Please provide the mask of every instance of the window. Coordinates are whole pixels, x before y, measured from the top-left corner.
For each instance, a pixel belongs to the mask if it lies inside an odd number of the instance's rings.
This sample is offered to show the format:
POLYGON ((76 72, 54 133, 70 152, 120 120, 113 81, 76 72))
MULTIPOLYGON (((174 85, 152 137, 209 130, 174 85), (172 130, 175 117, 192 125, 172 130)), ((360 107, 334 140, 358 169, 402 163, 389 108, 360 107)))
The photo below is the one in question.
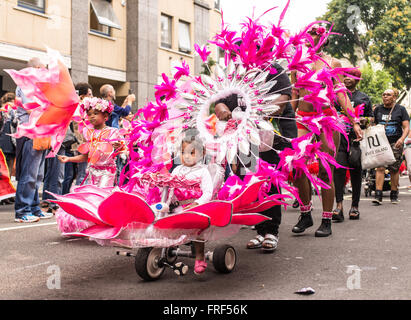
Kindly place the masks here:
POLYGON ((45 13, 45 0, 18 0, 18 6, 30 9, 43 13, 45 13))
POLYGON ((171 48, 172 46, 172 17, 168 16, 164 14, 161 14, 161 46, 167 48, 171 48))
POLYGON ((121 29, 119 21, 114 11, 110 1, 106 0, 91 0, 90 5, 90 30, 95 32, 110 36, 111 34, 111 28, 121 29))
POLYGON ((179 50, 180 52, 189 53, 191 52, 191 48, 190 31, 190 24, 188 23, 183 21, 179 21, 179 50))
POLYGON ((221 0, 214 0, 214 8, 217 10, 221 11, 221 0))

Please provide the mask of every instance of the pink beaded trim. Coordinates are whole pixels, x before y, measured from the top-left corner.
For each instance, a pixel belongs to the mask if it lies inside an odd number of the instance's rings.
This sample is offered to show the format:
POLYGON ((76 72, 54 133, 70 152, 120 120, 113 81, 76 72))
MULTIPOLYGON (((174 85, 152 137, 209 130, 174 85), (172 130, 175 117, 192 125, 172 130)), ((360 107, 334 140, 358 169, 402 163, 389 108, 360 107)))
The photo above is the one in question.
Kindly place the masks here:
POLYGON ((312 208, 312 202, 308 203, 310 204, 303 206, 305 205, 300 206, 300 211, 301 213, 310 212, 312 208))
POLYGON ((333 214, 333 212, 323 212, 322 214, 322 218, 327 219, 331 219, 333 214))

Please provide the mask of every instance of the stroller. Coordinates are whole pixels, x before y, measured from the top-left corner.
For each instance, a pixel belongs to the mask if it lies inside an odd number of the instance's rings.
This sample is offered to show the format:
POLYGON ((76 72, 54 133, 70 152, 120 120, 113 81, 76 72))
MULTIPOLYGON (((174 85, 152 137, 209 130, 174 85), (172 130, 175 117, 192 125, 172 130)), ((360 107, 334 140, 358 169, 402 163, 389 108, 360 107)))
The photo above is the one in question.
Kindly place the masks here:
MULTIPOLYGON (((365 197, 367 197, 372 196, 372 192, 376 190, 376 169, 368 169, 370 170, 366 170, 365 180, 364 191, 365 197)), ((391 190, 391 179, 390 175, 389 170, 385 170, 384 180, 382 192, 391 190)))

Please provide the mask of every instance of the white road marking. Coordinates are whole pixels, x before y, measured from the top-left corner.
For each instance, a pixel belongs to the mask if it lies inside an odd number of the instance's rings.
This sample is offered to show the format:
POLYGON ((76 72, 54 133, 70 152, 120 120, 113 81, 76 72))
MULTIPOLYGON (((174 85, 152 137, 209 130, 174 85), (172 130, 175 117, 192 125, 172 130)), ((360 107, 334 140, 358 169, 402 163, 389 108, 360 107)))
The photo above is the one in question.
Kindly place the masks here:
POLYGON ((0 228, 0 232, 5 231, 17 230, 21 229, 37 227, 53 225, 57 225, 57 222, 49 222, 51 223, 47 223, 35 224, 27 225, 15 227, 4 228, 0 228))
POLYGON ((17 271, 21 270, 34 268, 40 266, 47 265, 51 263, 50 261, 46 261, 48 262, 39 263, 34 265, 30 265, 14 269, 13 271, 17 271))

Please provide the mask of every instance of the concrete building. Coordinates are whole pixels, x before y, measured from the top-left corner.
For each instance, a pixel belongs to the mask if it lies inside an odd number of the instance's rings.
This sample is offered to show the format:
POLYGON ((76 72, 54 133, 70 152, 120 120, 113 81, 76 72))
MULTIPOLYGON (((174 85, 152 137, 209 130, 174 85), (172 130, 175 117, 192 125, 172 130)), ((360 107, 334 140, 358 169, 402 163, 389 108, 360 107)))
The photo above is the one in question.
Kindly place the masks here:
MULTIPOLYGON (((47 64, 46 47, 53 48, 61 53, 67 66, 70 70, 74 82, 89 82, 93 87, 93 94, 99 97, 99 89, 102 84, 111 83, 117 91, 118 104, 130 91, 136 94, 137 102, 134 108, 141 106, 153 98, 153 86, 158 83, 162 73, 171 76, 173 67, 180 64, 183 59, 190 65, 190 69, 199 72, 201 67, 201 62, 194 54, 194 42, 202 45, 212 38, 221 25, 220 0, 28 0, 0 0, 0 92, 14 91, 15 85, 3 69, 23 69, 30 58, 37 56, 47 64)), ((210 45, 213 59, 218 60, 218 51, 210 45)))

